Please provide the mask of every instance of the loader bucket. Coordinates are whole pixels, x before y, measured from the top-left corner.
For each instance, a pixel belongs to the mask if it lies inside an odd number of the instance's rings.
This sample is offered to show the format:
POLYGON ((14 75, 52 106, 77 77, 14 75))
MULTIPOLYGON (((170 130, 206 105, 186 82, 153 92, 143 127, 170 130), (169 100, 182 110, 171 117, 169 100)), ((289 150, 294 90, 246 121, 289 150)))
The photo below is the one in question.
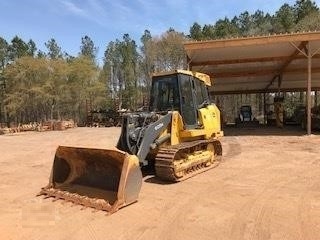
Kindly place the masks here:
POLYGON ((116 211, 120 208, 137 201, 142 182, 142 175, 137 156, 116 150, 81 148, 59 146, 56 152, 48 186, 44 187, 39 194, 49 197, 54 197, 57 199, 61 199, 85 206, 107 211, 112 213, 116 211))

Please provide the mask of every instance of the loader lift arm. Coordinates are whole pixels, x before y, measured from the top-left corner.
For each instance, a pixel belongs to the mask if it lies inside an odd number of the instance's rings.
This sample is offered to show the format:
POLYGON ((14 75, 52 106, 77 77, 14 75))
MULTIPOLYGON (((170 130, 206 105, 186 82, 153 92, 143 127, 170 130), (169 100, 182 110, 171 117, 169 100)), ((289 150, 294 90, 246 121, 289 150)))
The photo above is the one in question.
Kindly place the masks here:
POLYGON ((144 166, 148 164, 146 158, 151 149, 155 149, 154 148, 170 138, 170 134, 166 135, 165 138, 159 139, 160 134, 166 129, 171 122, 172 117, 172 113, 170 112, 160 118, 159 118, 156 113, 143 113, 129 114, 124 116, 122 125, 123 125, 120 136, 117 146, 118 149, 129 153, 137 156, 140 162, 140 164, 144 166), (151 123, 148 122, 157 119, 157 120, 151 123), (139 122, 141 124, 142 121, 142 126, 139 126, 139 122))

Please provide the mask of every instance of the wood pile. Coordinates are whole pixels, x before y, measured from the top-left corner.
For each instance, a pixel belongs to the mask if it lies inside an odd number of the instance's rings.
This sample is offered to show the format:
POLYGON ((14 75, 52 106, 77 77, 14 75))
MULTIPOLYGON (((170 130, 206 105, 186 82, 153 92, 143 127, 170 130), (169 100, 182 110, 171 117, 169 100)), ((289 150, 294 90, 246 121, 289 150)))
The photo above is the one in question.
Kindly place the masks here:
POLYGON ((71 128, 77 127, 75 122, 71 119, 72 120, 64 120, 58 121, 60 120, 55 120, 47 121, 42 123, 42 131, 62 130, 65 130, 71 128))
POLYGON ((65 130, 67 129, 76 127, 75 121, 71 120, 49 120, 51 121, 46 121, 41 123, 35 122, 27 124, 18 124, 17 126, 13 126, 9 128, 2 125, 0 128, 0 135, 2 134, 6 134, 22 132, 31 131, 50 131, 59 130, 57 131, 65 130))

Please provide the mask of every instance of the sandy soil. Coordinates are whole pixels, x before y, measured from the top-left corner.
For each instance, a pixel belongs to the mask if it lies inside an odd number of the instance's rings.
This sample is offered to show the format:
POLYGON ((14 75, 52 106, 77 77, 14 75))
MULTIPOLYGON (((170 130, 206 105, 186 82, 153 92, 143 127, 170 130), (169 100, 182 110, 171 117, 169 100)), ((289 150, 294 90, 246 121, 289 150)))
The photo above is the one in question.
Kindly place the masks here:
POLYGON ((224 152, 223 160, 218 167, 178 184, 160 184, 151 176, 145 176, 138 202, 109 216, 103 211, 94 212, 91 208, 82 210, 80 206, 35 196, 41 187, 47 184, 55 150, 58 145, 97 147, 105 148, 115 146, 120 128, 78 128, 60 132, 50 132, 38 133, 34 132, 0 136, 0 239, 157 239, 220 239, 293 239, 311 240, 320 238, 320 136, 303 136, 301 132, 293 132, 282 130, 269 131, 252 129, 242 130, 231 129, 226 131, 227 135, 222 141, 224 152), (267 132, 272 136, 265 136, 267 132))

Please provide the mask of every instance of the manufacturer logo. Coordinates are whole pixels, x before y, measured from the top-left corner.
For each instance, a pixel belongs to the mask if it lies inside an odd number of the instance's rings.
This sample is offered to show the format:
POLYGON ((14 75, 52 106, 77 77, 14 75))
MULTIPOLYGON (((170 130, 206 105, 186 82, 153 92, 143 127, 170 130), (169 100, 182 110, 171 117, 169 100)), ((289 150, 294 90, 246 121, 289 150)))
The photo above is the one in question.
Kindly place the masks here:
POLYGON ((154 127, 154 128, 156 131, 160 129, 160 128, 164 126, 164 124, 163 123, 159 123, 159 124, 154 127))

